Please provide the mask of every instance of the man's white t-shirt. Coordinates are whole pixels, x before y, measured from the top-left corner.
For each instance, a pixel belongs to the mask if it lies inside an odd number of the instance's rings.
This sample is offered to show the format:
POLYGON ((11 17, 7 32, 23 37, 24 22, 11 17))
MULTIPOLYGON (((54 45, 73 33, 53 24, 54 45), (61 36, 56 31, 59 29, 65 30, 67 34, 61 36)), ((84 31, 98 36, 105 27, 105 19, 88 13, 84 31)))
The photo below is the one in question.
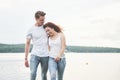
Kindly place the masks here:
POLYGON ((42 27, 44 26, 37 26, 33 25, 35 26, 31 27, 27 34, 26 38, 28 39, 32 39, 33 45, 32 52, 31 50, 31 55, 35 55, 41 57, 45 57, 49 56, 49 55, 48 51, 49 53, 48 48, 48 42, 47 44, 48 37, 46 33, 44 28, 42 27))

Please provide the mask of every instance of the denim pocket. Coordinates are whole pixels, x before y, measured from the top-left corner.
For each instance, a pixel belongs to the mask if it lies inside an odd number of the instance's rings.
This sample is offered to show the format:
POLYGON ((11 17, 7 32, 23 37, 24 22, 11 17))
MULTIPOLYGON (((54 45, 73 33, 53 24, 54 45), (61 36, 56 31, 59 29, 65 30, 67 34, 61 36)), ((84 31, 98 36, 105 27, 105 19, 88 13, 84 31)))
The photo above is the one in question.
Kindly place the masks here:
POLYGON ((35 55, 31 55, 30 61, 35 61, 36 57, 35 55))
POLYGON ((66 58, 61 58, 60 61, 62 63, 65 65, 66 65, 66 58))

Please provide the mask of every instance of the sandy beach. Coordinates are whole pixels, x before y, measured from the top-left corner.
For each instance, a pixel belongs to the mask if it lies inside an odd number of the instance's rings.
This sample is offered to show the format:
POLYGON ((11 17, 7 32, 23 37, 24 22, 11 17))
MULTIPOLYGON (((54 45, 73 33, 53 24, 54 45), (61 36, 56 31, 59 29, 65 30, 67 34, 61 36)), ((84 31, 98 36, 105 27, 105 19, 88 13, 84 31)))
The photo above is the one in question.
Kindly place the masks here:
MULTIPOLYGON (((67 63, 64 75, 64 80, 120 80, 120 53, 66 53, 66 59, 67 63)), ((29 68, 25 68, 24 63, 24 54, 22 53, 18 54, 8 53, 1 53, 0 56, 0 80, 29 80, 29 75, 30 71, 29 68)), ((41 80, 40 77, 40 67, 38 67, 38 71, 37 80, 41 80)), ((48 72, 48 80, 50 80, 49 71, 48 72)))

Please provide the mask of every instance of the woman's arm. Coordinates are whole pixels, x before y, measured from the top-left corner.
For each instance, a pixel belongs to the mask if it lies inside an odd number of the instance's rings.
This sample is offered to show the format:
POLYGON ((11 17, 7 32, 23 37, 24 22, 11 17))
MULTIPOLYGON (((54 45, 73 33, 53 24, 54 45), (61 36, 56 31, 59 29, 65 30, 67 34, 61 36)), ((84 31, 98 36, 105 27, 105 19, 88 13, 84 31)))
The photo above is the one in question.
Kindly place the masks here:
POLYGON ((64 53, 66 47, 66 43, 64 34, 62 32, 61 35, 61 49, 58 55, 55 59, 57 62, 64 53))

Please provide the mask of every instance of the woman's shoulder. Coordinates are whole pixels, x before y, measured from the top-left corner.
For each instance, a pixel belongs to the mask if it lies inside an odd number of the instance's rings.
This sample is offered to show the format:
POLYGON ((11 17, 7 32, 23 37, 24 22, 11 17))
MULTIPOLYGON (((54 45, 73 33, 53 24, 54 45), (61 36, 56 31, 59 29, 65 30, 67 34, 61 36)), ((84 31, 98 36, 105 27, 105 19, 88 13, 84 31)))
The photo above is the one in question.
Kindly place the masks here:
POLYGON ((59 34, 61 38, 65 37, 63 32, 59 33, 59 34))

